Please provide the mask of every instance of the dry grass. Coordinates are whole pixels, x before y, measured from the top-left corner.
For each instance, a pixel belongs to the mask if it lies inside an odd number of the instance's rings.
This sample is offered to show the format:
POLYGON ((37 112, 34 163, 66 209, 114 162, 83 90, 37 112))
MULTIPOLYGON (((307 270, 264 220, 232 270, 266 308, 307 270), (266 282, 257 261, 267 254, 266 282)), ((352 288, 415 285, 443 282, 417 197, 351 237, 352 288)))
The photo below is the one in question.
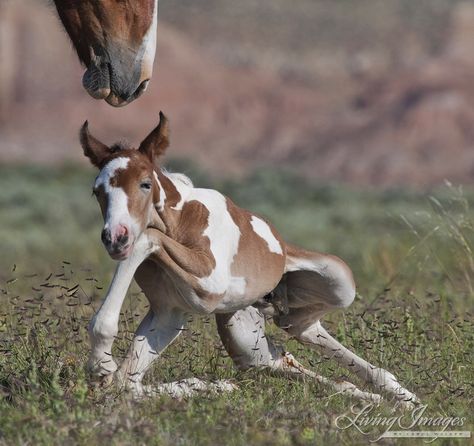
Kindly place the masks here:
MULTIPOLYGON (((0 353, 0 444, 174 444, 271 444, 275 445, 298 444, 367 444, 367 438, 353 430, 341 431, 335 427, 334 418, 348 411, 355 402, 311 381, 292 382, 257 372, 237 373, 223 350, 211 318, 193 318, 187 330, 157 362, 149 376, 149 381, 178 379, 193 376, 205 379, 225 378, 234 380, 241 389, 235 393, 210 398, 204 395, 179 402, 166 397, 135 402, 116 389, 99 390, 90 388, 84 367, 88 351, 86 326, 108 283, 113 264, 103 254, 98 242, 100 225, 99 212, 87 189, 91 175, 71 167, 66 175, 60 170, 4 169, 0 174, 2 239, 8 249, 0 261, 0 353)), ((348 312, 331 315, 324 323, 330 331, 364 357, 391 370, 428 405, 426 414, 468 417, 463 429, 472 430, 473 389, 472 372, 473 349, 472 258, 473 227, 472 196, 457 189, 437 192, 430 208, 429 198, 404 192, 378 193, 358 192, 329 187, 311 187, 296 177, 281 173, 266 172, 255 175, 248 184, 227 183, 219 185, 238 201, 271 217, 287 238, 312 247, 321 246, 346 258, 356 272, 360 295, 348 312)), ((113 355, 122 356, 147 304, 143 296, 133 287, 123 309, 119 336, 113 355)), ((269 332, 304 364, 327 376, 339 377, 345 374, 330 361, 296 343, 270 324, 269 332)), ((379 410, 389 415, 392 405, 389 400, 379 410)), ((453 440, 438 440, 436 444, 454 444, 453 440)))

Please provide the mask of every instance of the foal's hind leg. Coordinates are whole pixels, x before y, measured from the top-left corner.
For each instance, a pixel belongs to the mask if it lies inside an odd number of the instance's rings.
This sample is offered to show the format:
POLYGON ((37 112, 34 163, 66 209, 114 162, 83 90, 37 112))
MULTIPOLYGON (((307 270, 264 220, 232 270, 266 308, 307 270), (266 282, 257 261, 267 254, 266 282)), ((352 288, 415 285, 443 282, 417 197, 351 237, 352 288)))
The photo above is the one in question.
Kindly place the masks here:
POLYGON ((318 320, 311 325, 303 329, 298 328, 297 325, 288 330, 290 333, 294 334, 300 342, 313 348, 316 347, 322 350, 327 356, 336 360, 336 362, 343 366, 356 375, 365 382, 373 385, 379 391, 385 392, 394 395, 397 400, 408 404, 418 402, 417 396, 400 385, 397 379, 393 374, 382 368, 376 367, 360 357, 342 345, 326 331, 318 320))
POLYGON ((265 333, 265 318, 255 307, 248 307, 231 314, 216 314, 216 320, 219 334, 227 351, 238 369, 259 368, 265 368, 276 374, 292 378, 301 378, 308 377, 333 388, 339 393, 343 393, 366 400, 376 402, 382 398, 378 395, 362 391, 352 384, 344 381, 334 382, 303 367, 291 354, 276 347, 265 333))
POLYGON ((284 288, 288 302, 289 314, 275 319, 276 323, 293 335, 301 342, 311 347, 320 347, 326 355, 333 358, 340 364, 360 377, 363 381, 374 385, 378 391, 382 391, 392 394, 401 402, 417 402, 416 396, 400 385, 394 375, 383 369, 374 366, 361 358, 343 346, 326 332, 319 322, 322 316, 331 310, 348 307, 352 302, 355 296, 355 288, 351 271, 343 261, 333 256, 310 252, 291 247, 288 251, 284 288))
POLYGON ((234 313, 216 314, 217 329, 224 346, 237 368, 243 370, 255 367, 268 367, 282 355, 265 334, 265 320, 263 315, 254 307, 247 307, 234 313))

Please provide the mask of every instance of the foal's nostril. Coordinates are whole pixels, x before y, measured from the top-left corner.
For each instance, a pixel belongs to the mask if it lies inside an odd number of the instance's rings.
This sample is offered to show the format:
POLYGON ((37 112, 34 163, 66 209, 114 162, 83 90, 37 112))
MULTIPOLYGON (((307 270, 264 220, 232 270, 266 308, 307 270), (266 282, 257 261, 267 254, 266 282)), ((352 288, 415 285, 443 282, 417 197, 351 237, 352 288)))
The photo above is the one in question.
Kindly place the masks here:
POLYGON ((117 238, 117 243, 121 245, 126 245, 129 239, 128 235, 126 234, 122 235, 119 235, 117 238))
POLYGON ((101 234, 101 239, 104 245, 110 245, 111 241, 111 234, 109 230, 105 229, 104 229, 101 234))

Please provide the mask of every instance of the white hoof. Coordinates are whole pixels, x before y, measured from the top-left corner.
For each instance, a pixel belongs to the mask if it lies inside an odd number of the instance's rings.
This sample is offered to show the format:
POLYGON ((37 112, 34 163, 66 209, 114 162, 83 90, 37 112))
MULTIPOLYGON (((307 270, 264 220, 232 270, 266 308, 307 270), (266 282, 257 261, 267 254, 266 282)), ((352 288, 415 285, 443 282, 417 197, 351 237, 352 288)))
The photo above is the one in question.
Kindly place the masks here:
POLYGON ((93 377, 100 378, 113 374, 117 371, 118 367, 117 365, 111 356, 99 357, 101 358, 90 357, 87 364, 87 369, 93 377))

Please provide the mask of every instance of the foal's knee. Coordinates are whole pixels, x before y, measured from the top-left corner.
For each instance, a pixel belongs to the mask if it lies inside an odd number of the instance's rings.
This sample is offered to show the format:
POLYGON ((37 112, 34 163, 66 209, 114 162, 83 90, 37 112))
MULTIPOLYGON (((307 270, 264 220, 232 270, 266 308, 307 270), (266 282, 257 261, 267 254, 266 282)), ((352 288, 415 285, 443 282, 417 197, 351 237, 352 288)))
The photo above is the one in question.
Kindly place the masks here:
POLYGON ((100 314, 96 314, 89 323, 88 327, 88 331, 89 335, 92 340, 106 340, 113 339, 117 335, 118 331, 118 326, 115 320, 110 320, 110 318, 104 317, 100 314))

